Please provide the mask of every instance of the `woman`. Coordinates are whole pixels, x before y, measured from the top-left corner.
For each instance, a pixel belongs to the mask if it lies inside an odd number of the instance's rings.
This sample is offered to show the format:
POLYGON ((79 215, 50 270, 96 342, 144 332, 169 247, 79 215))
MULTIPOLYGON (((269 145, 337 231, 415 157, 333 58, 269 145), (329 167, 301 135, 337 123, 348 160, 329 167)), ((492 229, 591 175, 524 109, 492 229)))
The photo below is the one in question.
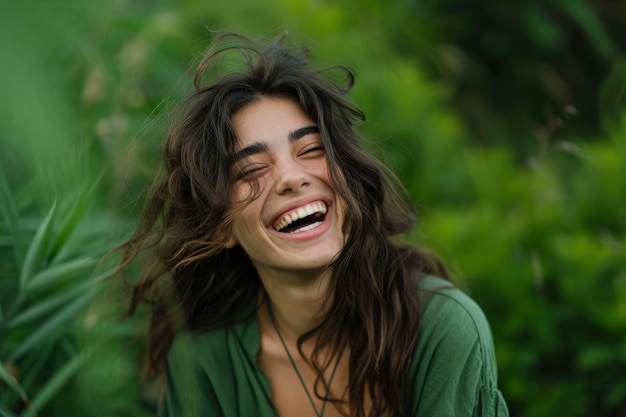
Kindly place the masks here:
POLYGON ((412 228, 415 216, 399 183, 361 145, 355 126, 365 119, 360 110, 345 97, 353 82, 353 72, 340 66, 330 69, 347 74, 347 86, 339 86, 308 65, 305 51, 289 51, 280 40, 268 46, 229 33, 218 37, 196 70, 194 93, 184 102, 168 133, 163 154, 165 172, 157 181, 135 234, 124 246, 123 268, 143 253, 154 254, 140 281, 133 286, 131 313, 143 301, 154 308, 147 347, 152 371, 167 373, 167 391, 162 412, 166 416, 508 416, 496 382, 496 369, 489 327, 480 309, 448 281, 446 271, 437 259, 421 250, 400 242, 396 237, 412 228), (205 87, 202 79, 226 60, 232 67, 205 87), (233 69, 229 57, 234 51, 244 58, 242 68, 233 69))

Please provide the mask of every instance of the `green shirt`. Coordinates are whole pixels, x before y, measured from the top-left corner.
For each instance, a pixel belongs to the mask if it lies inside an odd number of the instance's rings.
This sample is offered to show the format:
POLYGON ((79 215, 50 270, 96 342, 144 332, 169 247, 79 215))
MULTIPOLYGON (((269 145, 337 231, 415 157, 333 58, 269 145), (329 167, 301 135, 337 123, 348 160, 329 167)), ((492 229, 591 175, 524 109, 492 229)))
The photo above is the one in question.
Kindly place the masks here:
MULTIPOLYGON (((497 373, 492 338, 487 320, 478 305, 462 292, 440 278, 425 277, 420 285, 420 296, 424 310, 417 343, 408 370, 408 396, 405 407, 405 415, 419 417, 505 417, 509 414, 504 400, 497 387, 497 373)), ((176 338, 169 353, 167 374, 168 390, 162 413, 163 417, 220 417, 249 416, 278 417, 272 401, 269 381, 256 362, 260 344, 259 326, 254 314, 249 318, 234 325, 200 333, 183 333, 176 338)))

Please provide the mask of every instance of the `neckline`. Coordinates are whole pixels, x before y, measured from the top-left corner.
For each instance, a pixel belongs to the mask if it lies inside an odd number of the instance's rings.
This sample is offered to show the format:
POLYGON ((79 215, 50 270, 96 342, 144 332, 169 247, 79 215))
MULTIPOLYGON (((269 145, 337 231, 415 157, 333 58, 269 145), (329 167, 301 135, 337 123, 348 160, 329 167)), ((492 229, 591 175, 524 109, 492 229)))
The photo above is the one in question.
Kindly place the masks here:
POLYGON ((337 360, 327 384, 326 393, 322 399, 323 403, 321 408, 318 412, 318 410, 298 368, 278 327, 275 317, 271 308, 269 300, 267 302, 267 310, 270 321, 275 331, 279 338, 292 367, 296 374, 304 391, 307 396, 316 416, 319 417, 323 417, 327 403, 327 401, 332 383, 339 365, 340 357, 337 360))

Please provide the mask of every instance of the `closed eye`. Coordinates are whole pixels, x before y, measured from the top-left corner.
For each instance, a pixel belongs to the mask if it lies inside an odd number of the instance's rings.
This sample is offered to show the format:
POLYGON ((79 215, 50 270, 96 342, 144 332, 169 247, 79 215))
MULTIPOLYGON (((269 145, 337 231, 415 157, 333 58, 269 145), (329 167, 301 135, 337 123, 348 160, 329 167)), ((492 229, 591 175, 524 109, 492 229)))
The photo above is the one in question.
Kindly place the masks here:
POLYGON ((325 153, 325 149, 322 143, 315 143, 307 146, 302 149, 300 153, 301 156, 314 157, 321 156, 325 153))
POLYGON ((243 168, 236 174, 235 179, 238 180, 248 180, 260 174, 262 170, 266 169, 266 165, 254 164, 253 165, 249 165, 243 168))

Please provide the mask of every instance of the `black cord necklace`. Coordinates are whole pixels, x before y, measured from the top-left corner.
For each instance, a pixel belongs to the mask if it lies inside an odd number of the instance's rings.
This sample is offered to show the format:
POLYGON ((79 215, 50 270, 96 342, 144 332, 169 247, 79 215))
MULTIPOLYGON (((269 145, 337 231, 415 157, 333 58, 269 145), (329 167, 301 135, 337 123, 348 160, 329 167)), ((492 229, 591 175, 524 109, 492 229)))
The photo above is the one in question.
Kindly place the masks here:
POLYGON ((282 344, 292 366, 306 394, 317 417, 323 417, 326 405, 326 400, 330 392, 330 387, 331 385, 339 364, 339 358, 332 372, 328 384, 326 392, 323 398, 323 404, 319 412, 307 388, 303 378, 300 373, 283 337, 279 330, 272 309, 268 300, 267 305, 268 314, 271 322, 282 344))

